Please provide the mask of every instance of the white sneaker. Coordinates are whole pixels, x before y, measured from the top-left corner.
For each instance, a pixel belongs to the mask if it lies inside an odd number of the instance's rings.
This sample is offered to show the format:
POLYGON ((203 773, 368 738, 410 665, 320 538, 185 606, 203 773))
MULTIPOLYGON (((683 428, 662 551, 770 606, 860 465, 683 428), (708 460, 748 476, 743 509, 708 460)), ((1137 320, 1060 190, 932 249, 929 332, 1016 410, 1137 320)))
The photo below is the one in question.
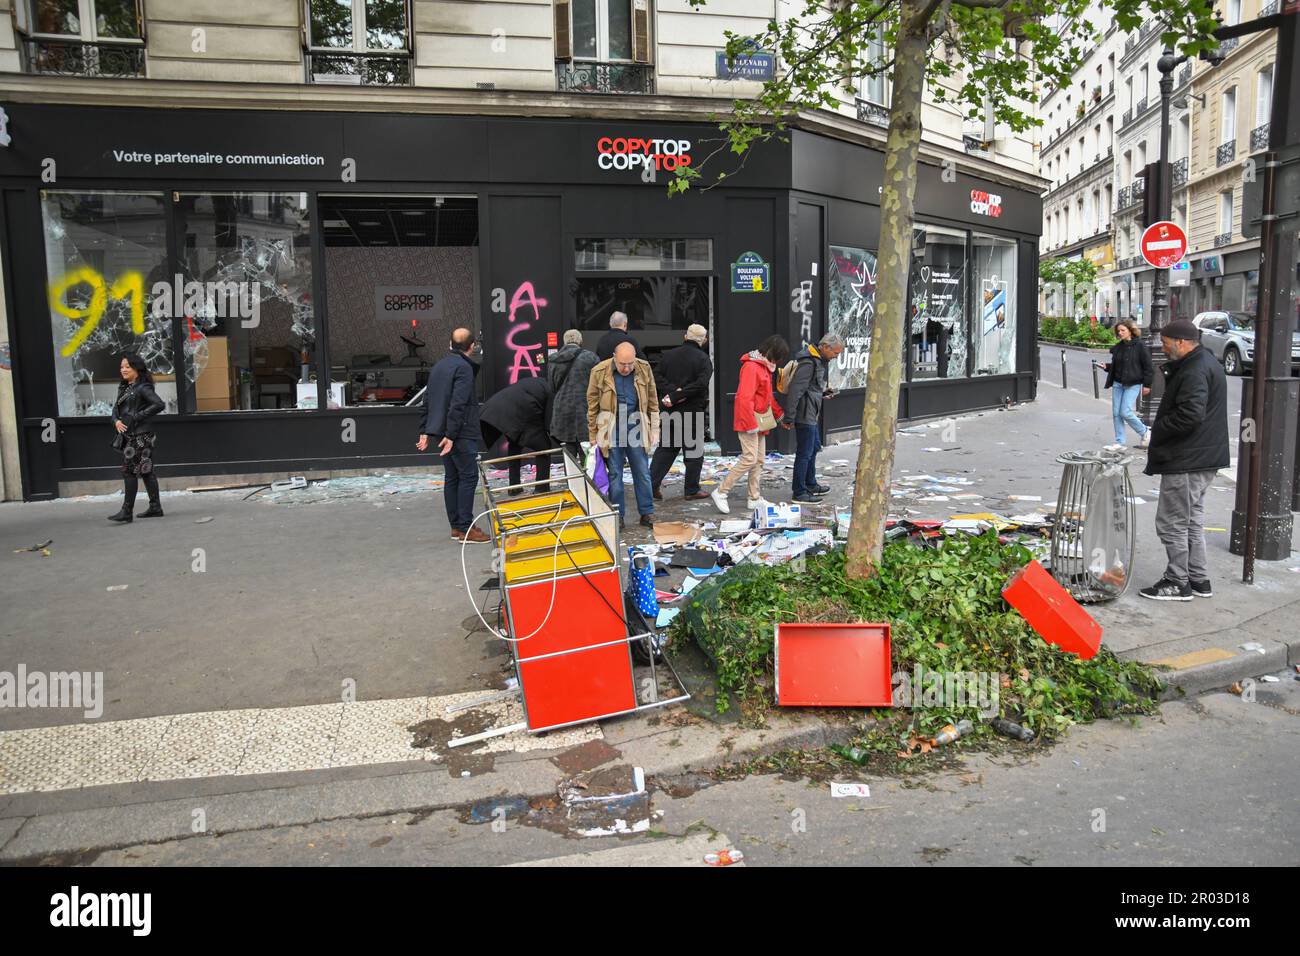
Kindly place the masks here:
POLYGON ((1138 444, 1138 447, 1143 448, 1149 448, 1150 443, 1151 431, 1149 428, 1142 436, 1138 444))
POLYGON ((758 508, 765 508, 771 503, 764 499, 761 498, 757 499, 747 499, 747 508, 752 511, 758 508))
POLYGON ((726 515, 730 513, 729 503, 726 496, 718 490, 715 490, 709 494, 713 502, 720 512, 726 515))
POLYGON ((1126 445, 1117 443, 1112 443, 1104 446, 1105 450, 1114 451, 1124 450, 1126 447, 1126 445))

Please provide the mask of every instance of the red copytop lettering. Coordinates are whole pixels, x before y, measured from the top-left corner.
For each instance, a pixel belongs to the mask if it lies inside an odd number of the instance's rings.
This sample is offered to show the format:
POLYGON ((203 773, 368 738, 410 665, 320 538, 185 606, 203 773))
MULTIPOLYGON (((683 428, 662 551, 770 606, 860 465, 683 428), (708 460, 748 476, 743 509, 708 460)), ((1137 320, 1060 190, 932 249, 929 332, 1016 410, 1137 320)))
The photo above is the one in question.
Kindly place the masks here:
POLYGON ((597 144, 598 152, 603 153, 608 153, 612 152, 612 142, 610 137, 606 136, 600 138, 597 144))

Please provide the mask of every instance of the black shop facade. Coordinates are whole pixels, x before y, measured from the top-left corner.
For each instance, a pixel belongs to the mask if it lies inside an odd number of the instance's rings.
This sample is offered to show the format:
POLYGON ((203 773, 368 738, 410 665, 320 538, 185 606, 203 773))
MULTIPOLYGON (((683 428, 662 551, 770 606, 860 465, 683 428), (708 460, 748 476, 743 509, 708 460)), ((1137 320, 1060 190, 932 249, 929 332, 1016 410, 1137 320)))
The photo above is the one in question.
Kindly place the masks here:
MULTIPOLYGON (((127 109, 7 104, 11 144, 0 152, 0 232, 24 494, 31 501, 77 492, 78 483, 118 477, 109 419, 121 351, 143 355, 167 408, 156 420, 158 474, 166 478, 431 466, 434 459, 416 450, 424 379, 456 326, 473 326, 485 350, 479 382, 484 397, 544 368, 566 330, 578 327, 591 347, 621 310, 653 364, 694 322, 708 327, 715 366, 711 431, 726 452, 737 447, 730 425, 741 354, 775 331, 796 345, 835 331, 848 345, 829 373, 839 395, 826 406, 828 433, 852 429, 860 422, 867 362, 874 309, 882 153, 797 129, 788 143, 766 143, 730 171, 722 185, 669 199, 666 186, 677 164, 702 164, 722 143, 708 124, 310 112, 127 109)), ((907 420, 1033 399, 1037 241, 1042 206, 1037 194, 923 165, 920 170, 904 355, 900 416, 907 420)))

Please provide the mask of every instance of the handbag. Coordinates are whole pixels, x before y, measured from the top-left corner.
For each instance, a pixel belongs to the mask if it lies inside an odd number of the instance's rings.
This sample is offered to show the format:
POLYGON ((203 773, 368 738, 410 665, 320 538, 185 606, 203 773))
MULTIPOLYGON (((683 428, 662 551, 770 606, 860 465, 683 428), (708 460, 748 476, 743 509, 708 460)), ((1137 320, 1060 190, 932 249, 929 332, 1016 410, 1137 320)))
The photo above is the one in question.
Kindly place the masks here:
POLYGON ((756 420, 757 430, 761 432, 771 431, 777 427, 777 421, 770 407, 765 410, 756 413, 756 420))

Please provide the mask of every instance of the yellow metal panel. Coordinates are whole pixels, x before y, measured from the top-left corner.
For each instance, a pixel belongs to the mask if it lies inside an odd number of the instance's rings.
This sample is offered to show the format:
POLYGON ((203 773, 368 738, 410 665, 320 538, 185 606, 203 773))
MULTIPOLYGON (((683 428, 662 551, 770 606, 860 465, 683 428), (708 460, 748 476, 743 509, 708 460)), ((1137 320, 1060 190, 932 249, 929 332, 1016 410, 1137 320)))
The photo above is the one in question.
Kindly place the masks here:
MULTIPOLYGON (((505 562, 504 571, 507 584, 521 583, 525 581, 547 579, 555 575, 571 574, 579 569, 588 570, 608 567, 612 562, 612 557, 603 542, 597 541, 569 547, 567 553, 562 547, 557 554, 552 550, 530 556, 512 559, 508 557, 505 562)), ((552 549, 555 541, 552 537, 552 549)))

